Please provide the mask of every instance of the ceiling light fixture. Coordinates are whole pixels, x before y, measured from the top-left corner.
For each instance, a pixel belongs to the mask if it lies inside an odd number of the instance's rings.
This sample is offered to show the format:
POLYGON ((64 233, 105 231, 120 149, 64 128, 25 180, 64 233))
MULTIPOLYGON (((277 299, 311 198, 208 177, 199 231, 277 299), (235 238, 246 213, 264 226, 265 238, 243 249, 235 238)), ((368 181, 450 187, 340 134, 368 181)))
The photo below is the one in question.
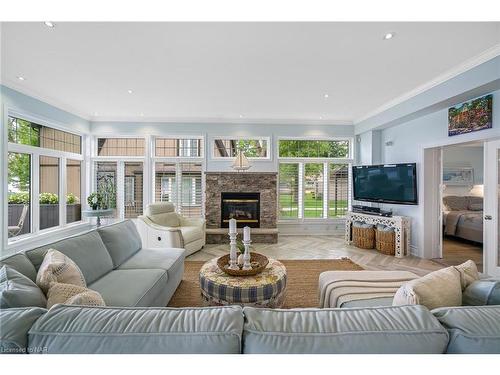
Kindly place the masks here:
POLYGON ((49 21, 45 21, 44 23, 47 27, 52 28, 56 27, 55 26, 55 24, 53 22, 49 21))
POLYGON ((243 118, 244 117, 241 113, 239 116, 239 118, 243 118))
POLYGON ((143 117, 144 115, 143 111, 142 113, 141 111, 140 116, 143 117))
POLYGON ((384 40, 388 40, 392 39, 395 35, 395 33, 393 32, 389 32, 385 34, 383 38, 384 40))
POLYGON ((21 81, 25 81, 25 77, 21 76, 17 76, 17 79, 21 81))
POLYGON ((329 94, 324 94, 324 98, 327 99, 329 98, 329 94))
POLYGON ((133 90, 129 89, 126 91, 130 94, 134 93, 133 92, 133 90))

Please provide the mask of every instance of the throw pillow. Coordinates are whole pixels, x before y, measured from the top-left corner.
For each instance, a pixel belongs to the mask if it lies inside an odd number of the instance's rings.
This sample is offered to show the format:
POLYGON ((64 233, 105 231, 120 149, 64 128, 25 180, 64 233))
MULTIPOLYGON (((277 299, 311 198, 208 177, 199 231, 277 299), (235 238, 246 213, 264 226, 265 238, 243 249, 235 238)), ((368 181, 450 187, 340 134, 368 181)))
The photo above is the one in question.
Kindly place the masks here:
POLYGON ((97 292, 88 288, 71 284, 61 283, 52 283, 47 295, 48 299, 47 304, 47 308, 50 309, 53 305, 58 304, 80 305, 91 306, 105 306, 105 303, 101 295, 97 292))
POLYGON ((470 284, 479 279, 479 273, 476 264, 471 260, 469 260, 455 267, 459 271, 461 275, 461 282, 462 290, 465 290, 470 284))
POLYGON ((472 211, 482 211, 483 209, 483 205, 484 204, 480 203, 469 204, 469 209, 472 211))
POLYGON ((34 282, 24 275, 14 269, 5 265, 0 268, 0 308, 36 307, 41 307, 45 308, 47 301, 44 294, 34 282))
POLYGON ((37 274, 36 283, 46 294, 50 288, 50 284, 55 282, 71 284, 83 287, 86 287, 86 282, 80 269, 73 260, 72 260, 64 254, 54 249, 49 249, 46 254, 37 274))
POLYGON ((462 302, 462 297, 461 274, 455 267, 448 267, 430 273, 420 278, 409 281, 402 285, 395 294, 393 301, 393 306, 404 305, 425 305, 429 310, 441 307, 461 306, 462 302))

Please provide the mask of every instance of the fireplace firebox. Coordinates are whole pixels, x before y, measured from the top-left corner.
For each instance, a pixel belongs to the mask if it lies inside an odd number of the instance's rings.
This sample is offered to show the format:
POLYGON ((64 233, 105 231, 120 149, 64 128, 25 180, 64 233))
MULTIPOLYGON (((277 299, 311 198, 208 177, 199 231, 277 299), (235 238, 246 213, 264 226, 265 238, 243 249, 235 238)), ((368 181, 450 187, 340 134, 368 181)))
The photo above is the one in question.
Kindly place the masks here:
POLYGON ((229 227, 229 220, 233 218, 237 220, 237 227, 243 227, 247 226, 255 228, 260 228, 260 193, 222 193, 221 195, 221 227, 225 228, 229 227))

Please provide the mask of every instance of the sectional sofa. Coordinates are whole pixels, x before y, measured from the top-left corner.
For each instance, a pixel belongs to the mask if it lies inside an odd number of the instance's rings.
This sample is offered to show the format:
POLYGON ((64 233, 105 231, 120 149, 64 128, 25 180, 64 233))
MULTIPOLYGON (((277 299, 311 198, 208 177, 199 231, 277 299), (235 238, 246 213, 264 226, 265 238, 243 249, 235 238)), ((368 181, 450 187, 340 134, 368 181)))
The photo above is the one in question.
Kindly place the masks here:
POLYGON ((500 353, 500 306, 468 306, 438 309, 431 312, 422 306, 331 309, 301 309, 283 310, 244 308, 237 306, 197 308, 169 308, 165 307, 183 277, 184 249, 144 249, 134 223, 125 221, 2 259, 0 265, 6 264, 35 281, 37 271, 49 247, 67 254, 81 268, 89 287, 102 294, 107 307, 90 307, 70 305, 57 305, 48 310, 42 307, 30 306, 0 310, 0 351, 5 353, 251 353, 500 353))

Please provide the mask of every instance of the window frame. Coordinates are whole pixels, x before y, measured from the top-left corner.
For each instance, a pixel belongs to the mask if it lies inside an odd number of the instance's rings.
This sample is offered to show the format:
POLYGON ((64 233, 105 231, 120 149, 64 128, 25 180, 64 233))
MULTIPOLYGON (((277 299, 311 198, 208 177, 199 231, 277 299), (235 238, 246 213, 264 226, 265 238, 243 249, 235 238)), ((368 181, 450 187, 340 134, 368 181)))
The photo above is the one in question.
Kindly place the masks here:
POLYGON ((205 136, 199 135, 152 135, 151 158, 158 159, 180 160, 187 159, 191 160, 196 159, 205 159, 206 147, 205 136), (200 156, 156 156, 156 139, 166 139, 189 140, 199 140, 201 143, 201 151, 200 156))
MULTIPOLYGON (((66 204, 67 187, 66 183, 67 163, 68 159, 81 161, 80 189, 82 197, 86 194, 85 173, 85 151, 87 143, 87 134, 77 130, 69 129, 63 124, 56 121, 46 119, 29 112, 13 108, 5 107, 3 120, 5 125, 9 122, 9 117, 13 117, 46 127, 72 134, 80 137, 81 154, 41 147, 8 142, 8 126, 4 126, 5 146, 5 156, 10 152, 21 153, 30 155, 30 173, 31 177, 30 186, 30 232, 9 239, 7 233, 7 223, 8 204, 5 205, 4 221, 2 231, 5 236, 5 249, 9 250, 40 235, 45 235, 85 224, 83 217, 78 221, 67 223, 66 214, 66 204), (40 187, 40 156, 54 157, 58 159, 58 164, 59 179, 58 184, 59 196, 59 225, 40 230, 40 205, 39 201, 40 187)), ((8 165, 7 160, 4 166, 5 190, 5 197, 8 202, 8 189, 7 185, 8 165)), ((84 203, 80 196, 81 209, 85 208, 84 203)))
POLYGON ((298 218, 292 218, 288 219, 280 217, 279 206, 279 189, 277 189, 278 215, 277 224, 284 224, 319 223, 330 223, 337 224, 344 221, 344 217, 329 217, 330 206, 328 198, 323 201, 323 217, 305 217, 304 212, 305 203, 304 192, 305 164, 312 163, 322 163, 324 172, 323 177, 323 191, 329 195, 330 189, 329 183, 331 170, 330 164, 346 164, 348 167, 348 205, 347 210, 351 210, 351 203, 352 191, 351 187, 352 175, 352 166, 355 162, 354 157, 354 137, 289 137, 283 136, 277 138, 276 142, 277 154, 278 176, 278 185, 279 183, 279 166, 281 163, 294 164, 298 164, 299 181, 298 186, 298 218), (310 140, 314 141, 318 140, 327 141, 349 141, 349 157, 343 158, 291 157, 279 157, 279 144, 280 140, 310 140))
POLYGON ((247 159, 252 160, 261 161, 268 160, 272 160, 272 157, 271 157, 273 149, 271 140, 271 136, 210 136, 210 159, 217 161, 226 161, 231 160, 235 158, 235 156, 226 156, 228 157, 220 156, 216 156, 215 153, 216 150, 215 141, 219 139, 224 140, 262 140, 267 142, 267 153, 266 157, 247 157, 247 159))

